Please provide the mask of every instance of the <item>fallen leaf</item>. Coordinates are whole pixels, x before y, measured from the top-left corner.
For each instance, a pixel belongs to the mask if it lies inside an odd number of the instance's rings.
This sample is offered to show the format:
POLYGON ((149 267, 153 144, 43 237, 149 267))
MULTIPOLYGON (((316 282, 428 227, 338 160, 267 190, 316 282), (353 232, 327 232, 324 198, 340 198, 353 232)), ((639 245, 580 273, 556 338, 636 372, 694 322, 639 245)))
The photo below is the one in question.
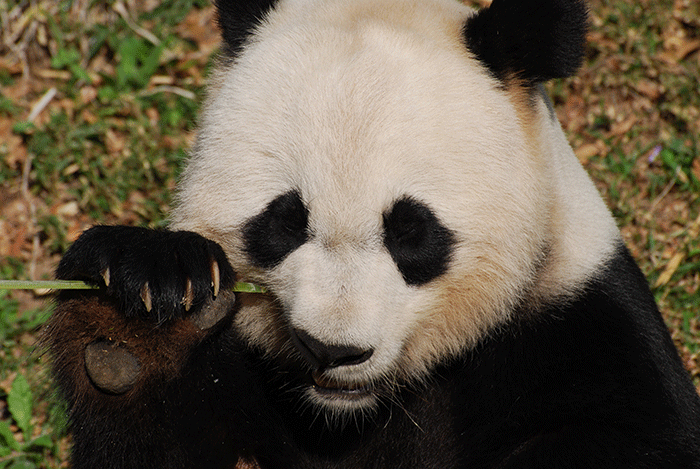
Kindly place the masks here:
POLYGON ((661 93, 660 87, 657 83, 650 80, 640 80, 635 86, 638 92, 652 100, 656 100, 660 97, 661 93))
POLYGON ((700 180, 700 158, 695 157, 693 160, 691 169, 692 173, 699 182, 700 180))
POLYGON ((575 154, 579 161, 583 164, 587 163, 592 157, 599 154, 599 146, 593 143, 588 143, 590 144, 585 144, 581 146, 575 150, 575 154))
POLYGON ((664 285, 668 283, 675 272, 684 258, 686 253, 681 252, 677 252, 668 262, 660 276, 658 278, 655 284, 655 287, 659 287, 664 285))
POLYGON ((83 104, 87 104, 93 102, 97 97, 98 93, 96 88, 92 86, 85 86, 80 89, 80 94, 81 100, 83 104))
POLYGON ((38 70, 34 70, 34 73, 39 77, 45 79, 53 79, 66 81, 70 80, 72 76, 70 72, 66 70, 41 69, 40 69, 38 70))
POLYGON ((210 7, 199 10, 193 9, 175 29, 181 36, 196 42, 200 53, 204 56, 208 56, 218 47, 220 40, 218 29, 215 25, 215 11, 213 7, 210 7))
POLYGON ((696 39, 692 40, 686 40, 681 43, 676 50, 674 54, 677 60, 680 61, 684 59, 689 55, 695 51, 700 49, 700 39, 696 39))
POLYGON ((176 83, 174 77, 165 75, 154 75, 150 79, 149 86, 168 85, 172 85, 176 83))
POLYGON ((115 155, 120 153, 126 148, 126 143, 124 135, 109 128, 105 135, 105 145, 110 155, 115 155))
POLYGON ((634 116, 629 116, 628 118, 620 122, 616 122, 612 127, 609 133, 612 136, 621 136, 626 134, 634 125, 637 121, 637 118, 634 116))

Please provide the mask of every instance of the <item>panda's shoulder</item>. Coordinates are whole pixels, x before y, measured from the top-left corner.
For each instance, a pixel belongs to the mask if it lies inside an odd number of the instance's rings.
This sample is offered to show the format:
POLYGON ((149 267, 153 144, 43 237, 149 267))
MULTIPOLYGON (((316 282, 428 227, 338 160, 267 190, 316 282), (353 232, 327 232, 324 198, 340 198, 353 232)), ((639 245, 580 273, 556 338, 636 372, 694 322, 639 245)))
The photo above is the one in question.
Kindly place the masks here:
POLYGON ((438 372, 441 376, 450 376, 459 413, 473 421, 487 418, 480 409, 486 409, 493 421, 522 420, 525 427, 544 428, 553 422, 552 415, 578 416, 585 420, 605 422, 614 417, 635 429, 629 432, 644 435, 674 433, 675 437, 685 434, 700 438, 693 419, 700 415, 700 402, 678 355, 643 275, 627 249, 620 243, 614 254, 577 289, 577 293, 535 306, 522 305, 511 321, 495 330, 476 347, 438 372))

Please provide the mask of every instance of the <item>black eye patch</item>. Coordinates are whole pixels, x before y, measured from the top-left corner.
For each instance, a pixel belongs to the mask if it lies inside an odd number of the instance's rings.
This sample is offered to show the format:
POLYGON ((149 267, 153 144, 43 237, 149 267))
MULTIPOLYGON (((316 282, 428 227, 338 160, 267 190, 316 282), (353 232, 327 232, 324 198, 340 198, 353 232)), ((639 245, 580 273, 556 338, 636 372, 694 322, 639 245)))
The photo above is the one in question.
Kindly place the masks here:
POLYGON ((309 239, 308 228, 308 211, 297 191, 290 191, 272 200, 262 212, 246 222, 242 230, 245 247, 245 251, 249 257, 252 264, 264 268, 271 268, 283 261, 286 256, 305 243, 309 239))
POLYGON ((432 211, 424 204, 409 197, 403 197, 394 203, 392 207, 383 214, 384 236, 384 243, 407 284, 412 285, 420 285, 428 282, 444 273, 447 269, 455 241, 453 233, 443 225, 432 211))

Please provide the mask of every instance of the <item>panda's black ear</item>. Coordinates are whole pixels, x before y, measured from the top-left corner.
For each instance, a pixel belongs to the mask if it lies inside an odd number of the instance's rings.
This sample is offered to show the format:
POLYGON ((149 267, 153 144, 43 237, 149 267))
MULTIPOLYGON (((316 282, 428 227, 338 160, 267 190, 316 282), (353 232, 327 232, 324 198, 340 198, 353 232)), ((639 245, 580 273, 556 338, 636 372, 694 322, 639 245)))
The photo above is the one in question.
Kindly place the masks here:
POLYGON ((584 56, 588 17, 587 8, 583 0, 493 0, 492 4, 467 20, 463 30, 468 48, 486 67, 495 77, 505 83, 512 78, 527 86, 531 86, 555 78, 561 78, 573 75, 581 65, 584 56))
POLYGON ((235 57, 241 50, 247 38, 261 22, 269 11, 274 7, 278 0, 215 0, 218 16, 218 22, 224 42, 224 55, 230 57, 235 57))

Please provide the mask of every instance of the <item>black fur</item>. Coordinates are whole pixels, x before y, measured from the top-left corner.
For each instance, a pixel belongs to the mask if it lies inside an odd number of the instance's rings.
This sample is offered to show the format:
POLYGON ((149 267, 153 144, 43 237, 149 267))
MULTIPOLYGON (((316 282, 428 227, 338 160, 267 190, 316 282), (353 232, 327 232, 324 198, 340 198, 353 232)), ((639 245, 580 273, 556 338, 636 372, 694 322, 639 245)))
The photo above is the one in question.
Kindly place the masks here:
POLYGON ((424 385, 408 384, 383 401, 375 413, 340 427, 327 426, 324 418, 301 403, 301 389, 308 385, 307 377, 283 363, 262 357, 244 346, 230 327, 219 327, 192 350, 180 373, 169 379, 153 380, 137 396, 100 396, 98 405, 71 390, 76 377, 60 369, 54 371, 70 405, 74 437, 73 468, 232 468, 239 455, 256 459, 262 468, 461 468, 574 469, 579 468, 700 469, 700 400, 680 360, 643 277, 624 246, 620 250, 596 279, 590 281, 575 300, 555 302, 536 312, 526 308, 470 351, 436 368, 424 385))
POLYGON ((518 468, 554 467, 579 468, 700 468, 700 400, 684 369, 642 274, 625 248, 620 246, 618 253, 600 277, 591 281, 575 301, 550 306, 532 316, 524 314, 513 324, 506 326, 496 335, 482 344, 459 365, 466 379, 459 385, 459 402, 470 403, 456 423, 467 437, 469 447, 480 448, 480 454, 469 457, 466 462, 482 468, 485 457, 500 463, 489 467, 518 468))
POLYGON ((273 9, 278 0, 215 0, 218 16, 218 23, 221 30, 224 43, 224 56, 232 58, 239 54, 248 38, 265 17, 268 12, 273 9))
POLYGON ((57 278, 82 280, 93 285, 105 287, 103 274, 108 267, 110 283, 107 289, 109 294, 121 300, 119 307, 127 317, 136 316, 155 319, 159 322, 187 314, 183 301, 188 278, 192 282, 193 298, 191 312, 196 312, 212 295, 211 263, 216 260, 220 269, 221 286, 225 288, 234 282, 234 274, 220 246, 195 233, 182 231, 178 232, 123 226, 97 226, 85 232, 68 250, 59 264, 56 273, 57 278), (152 302, 152 312, 148 312, 141 298, 141 289, 147 281, 150 290, 152 302))
POLYGON ((270 268, 280 263, 286 256, 306 242, 309 238, 308 227, 308 210, 305 206, 298 192, 290 191, 276 198, 268 204, 265 210, 248 221, 243 228, 243 236, 245 244, 245 250, 252 264, 265 268, 270 268))
POLYGON ((526 85, 532 85, 556 78, 561 78, 573 75, 581 65, 585 50, 585 38, 587 30, 587 9, 583 0, 494 0, 490 6, 480 11, 468 20, 464 27, 464 34, 468 48, 485 66, 495 77, 503 82, 513 79, 521 81, 526 85))
POLYGON ((384 243, 406 282, 410 285, 420 285, 426 283, 442 274, 447 270, 455 241, 452 232, 444 226, 430 209, 422 203, 409 197, 404 197, 394 203, 392 207, 383 215, 384 233, 384 243))

